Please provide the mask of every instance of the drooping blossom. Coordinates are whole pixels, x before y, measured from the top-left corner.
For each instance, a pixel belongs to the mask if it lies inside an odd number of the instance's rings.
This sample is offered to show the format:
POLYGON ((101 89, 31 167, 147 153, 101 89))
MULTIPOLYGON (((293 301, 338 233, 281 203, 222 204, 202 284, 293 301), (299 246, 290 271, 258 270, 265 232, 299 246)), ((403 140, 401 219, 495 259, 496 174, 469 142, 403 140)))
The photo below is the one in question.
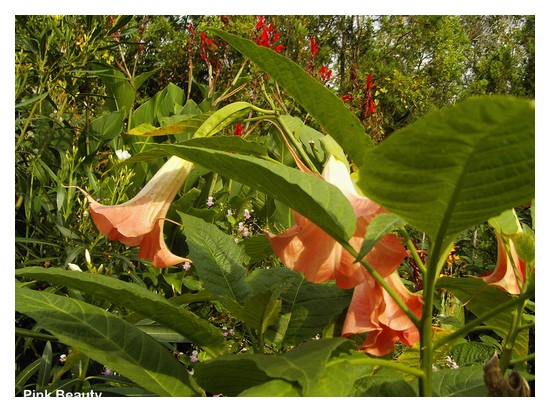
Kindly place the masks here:
POLYGON ((314 59, 317 53, 320 48, 320 45, 316 43, 315 38, 313 37, 310 38, 311 48, 311 56, 312 60, 314 59))
MULTIPOLYGON (((352 300, 346 318, 343 331, 344 336, 361 333, 370 332, 361 347, 364 351, 375 356, 381 356, 391 352, 397 340, 410 346, 420 339, 418 330, 389 294, 374 279, 366 269, 351 256, 343 247, 316 225, 298 213, 293 212, 296 225, 279 235, 267 234, 273 250, 286 266, 294 270, 303 272, 307 280, 317 283, 334 279, 340 288, 355 288, 352 300)), ((389 284, 417 316, 421 316, 422 300, 421 296, 408 291, 400 280, 397 269, 407 254, 398 237, 389 233, 381 239, 365 257, 369 263, 389 284)), ((357 192, 345 164, 330 156, 321 177, 338 187, 350 202, 354 210, 357 221, 356 230, 349 243, 355 250, 359 251, 370 222, 376 215, 386 212, 383 208, 357 192)))
POLYGON ((521 291, 521 287, 525 281, 526 273, 526 266, 524 261, 518 255, 513 242, 511 238, 507 239, 509 250, 513 260, 510 259, 506 249, 505 241, 501 235, 496 234, 498 248, 496 265, 492 273, 481 277, 488 284, 496 286, 505 291, 511 294, 519 294, 521 291), (514 265, 517 271, 517 277, 514 269, 514 265))
MULTIPOLYGON (((363 351, 375 356, 383 356, 391 352, 398 341, 411 347, 420 337, 419 332, 407 315, 402 311, 385 289, 380 286, 371 276, 367 276, 364 282, 357 286, 354 291, 351 303, 348 309, 342 332, 343 336, 346 336, 368 332, 367 337, 360 346, 363 351)), ((385 278, 390 285, 414 314, 420 318, 422 311, 422 299, 420 295, 411 293, 403 284, 396 270, 391 275, 385 278)))
POLYGON ((193 164, 175 156, 170 158, 134 198, 122 204, 110 206, 100 204, 84 191, 80 189, 85 195, 90 205, 90 213, 98 230, 111 240, 115 240, 129 246, 139 246, 138 257, 149 260, 156 268, 162 268, 179 264, 183 262, 191 262, 190 260, 171 253, 164 241, 163 227, 169 207, 191 169, 193 164))
POLYGON ((364 109, 364 113, 368 116, 376 111, 375 105, 374 102, 372 95, 372 90, 374 86, 374 84, 372 81, 372 75, 369 73, 367 76, 367 80, 365 88, 365 93, 366 99, 364 109))
MULTIPOLYGON (((301 215, 293 211, 295 225, 283 233, 276 235, 267 233, 271 246, 275 253, 287 267, 304 273, 305 278, 312 282, 322 282, 335 279, 338 286, 344 288, 351 288, 363 282, 368 274, 367 270, 348 252, 335 240, 316 225, 301 215)), ((349 242, 359 252, 369 223, 377 215, 386 212, 382 207, 358 193, 353 184, 346 165, 331 156, 323 170, 322 177, 339 188, 350 202, 354 210, 357 220, 356 230, 349 242)), ((398 266, 407 254, 399 239, 393 233, 383 237, 366 256, 366 260, 383 276, 389 276, 398 266)))

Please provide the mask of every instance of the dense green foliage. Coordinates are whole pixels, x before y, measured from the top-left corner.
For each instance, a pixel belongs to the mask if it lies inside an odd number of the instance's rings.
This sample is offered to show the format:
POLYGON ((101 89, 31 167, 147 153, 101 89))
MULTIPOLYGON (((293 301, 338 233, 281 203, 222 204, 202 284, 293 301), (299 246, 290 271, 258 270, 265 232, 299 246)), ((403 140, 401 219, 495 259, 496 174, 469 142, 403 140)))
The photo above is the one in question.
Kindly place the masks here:
POLYGON ((498 262, 495 234, 513 239, 528 276, 534 269, 534 16, 267 16, 261 19, 254 16, 16 16, 15 89, 16 395, 22 396, 25 390, 80 392, 133 396, 185 396, 222 394, 228 396, 485 396, 483 363, 496 351, 500 354, 502 370, 513 369, 534 383, 534 276, 529 276, 516 296, 488 285, 476 276, 492 272, 498 262), (422 320, 412 317, 421 333, 420 346, 397 345, 392 353, 379 359, 355 350, 364 336, 340 337, 353 290, 339 288, 334 282, 310 283, 303 274, 281 265, 264 232, 279 233, 295 224, 291 209, 304 215, 345 248, 356 227, 352 206, 339 189, 303 169, 320 173, 330 156, 349 161, 362 191, 392 213, 374 218, 360 253, 353 252, 359 262, 386 233, 399 233, 410 252, 398 270, 409 291, 424 294, 422 320), (138 250, 107 238, 93 224, 86 200, 75 187, 82 188, 104 204, 122 204, 135 196, 169 156, 178 156, 195 164, 167 214, 163 232, 170 251, 193 260, 193 265, 159 269, 137 256, 138 250))

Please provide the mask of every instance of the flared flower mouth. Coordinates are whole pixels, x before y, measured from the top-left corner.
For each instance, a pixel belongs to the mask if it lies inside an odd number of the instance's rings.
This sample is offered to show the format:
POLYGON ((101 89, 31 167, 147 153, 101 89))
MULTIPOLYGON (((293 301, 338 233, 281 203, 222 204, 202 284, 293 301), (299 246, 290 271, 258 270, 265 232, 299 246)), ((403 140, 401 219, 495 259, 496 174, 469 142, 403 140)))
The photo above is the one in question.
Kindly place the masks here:
MULTIPOLYGON (((419 330, 388 293, 354 257, 324 231, 303 216, 293 211, 295 225, 281 234, 266 233, 274 252, 287 267, 304 273, 307 280, 317 283, 335 279, 338 286, 342 288, 355 288, 352 300, 345 321, 343 331, 344 336, 368 332, 368 337, 361 346, 364 351, 375 356, 382 356, 392 351, 395 343, 399 341, 410 346, 419 340, 419 330)), ((396 270, 407 255, 399 237, 389 233, 378 241, 365 258, 369 263, 391 286, 416 316, 420 317, 422 310, 422 296, 409 292, 403 284, 396 270)), ((350 202, 354 210, 357 220, 356 231, 348 243, 359 252, 370 223, 374 217, 387 211, 379 205, 358 193, 345 164, 331 156, 322 172, 322 178, 338 187, 350 202)))
MULTIPOLYGON (((293 211, 295 225, 283 233, 276 235, 266 232, 273 250, 285 265, 294 270, 303 272, 306 279, 312 282, 322 282, 335 279, 338 286, 342 288, 352 288, 363 282, 368 272, 349 252, 345 251, 341 245, 315 224, 299 214, 293 211)), ((375 216, 387 212, 381 206, 361 195, 356 190, 346 165, 331 156, 327 162, 322 174, 322 178, 339 188, 350 202, 354 210, 357 220, 356 230, 349 242, 358 252, 362 244, 368 225, 375 216)), ((366 260, 383 276, 390 275, 401 263, 406 256, 406 252, 399 239, 393 233, 383 237, 366 256, 366 260)))
POLYGON ((103 205, 96 201, 87 193, 79 188, 85 194, 90 206, 90 213, 95 224, 99 231, 109 239, 118 241, 129 246, 140 246, 138 257, 151 261, 156 268, 163 268, 185 262, 191 262, 190 260, 176 255, 170 252, 164 240, 163 227, 167 211, 194 164, 173 155, 134 198, 122 204, 113 206, 103 205))
POLYGON ((512 238, 506 240, 507 245, 502 235, 496 234, 498 249, 496 266, 491 274, 480 277, 488 284, 493 285, 511 294, 520 294, 522 285, 525 281, 526 266, 524 261, 520 258, 516 250, 512 238))
MULTIPOLYGON (((398 341, 411 347, 420 337, 418 329, 409 318, 397 305, 392 297, 373 279, 369 277, 366 281, 355 288, 351 303, 344 324, 342 334, 346 336, 368 332, 367 336, 360 348, 371 355, 378 356, 383 356, 391 352, 398 341)), ((397 271, 394 271, 386 280, 403 301, 416 316, 420 318, 422 311, 422 295, 411 293, 404 285, 397 271)))

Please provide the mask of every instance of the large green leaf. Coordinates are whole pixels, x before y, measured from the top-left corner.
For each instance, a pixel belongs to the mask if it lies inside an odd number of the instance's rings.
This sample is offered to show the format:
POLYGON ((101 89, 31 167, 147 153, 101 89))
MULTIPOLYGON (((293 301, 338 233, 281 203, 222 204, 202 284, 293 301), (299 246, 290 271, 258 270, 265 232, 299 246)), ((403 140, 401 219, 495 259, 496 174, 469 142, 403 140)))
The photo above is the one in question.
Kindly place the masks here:
POLYGON ((23 287, 16 287, 15 296, 16 310, 34 319, 39 326, 53 334, 63 343, 79 350, 95 360, 104 364, 148 390, 160 396, 191 396, 199 394, 192 387, 187 369, 171 355, 169 351, 145 333, 118 317, 102 309, 84 302, 51 293, 34 291, 23 287))
POLYGON ((468 99, 454 106, 431 113, 410 126, 396 132, 374 149, 366 153, 358 184, 365 194, 392 212, 401 216, 409 223, 430 235, 433 240, 450 238, 473 225, 479 224, 509 208, 514 207, 535 197, 535 128, 534 105, 532 101, 517 98, 492 96, 468 99))
POLYGON ((247 270, 243 265, 247 259, 243 249, 235 243, 233 237, 222 232, 214 225, 190 215, 180 214, 184 228, 186 239, 189 249, 189 257, 193 260, 193 264, 206 290, 221 296, 226 296, 239 303, 243 303, 250 294, 250 289, 244 280, 247 270))
POLYGON ((168 327, 189 339, 207 351, 214 356, 224 351, 224 339, 221 331, 213 325, 184 308, 179 307, 161 296, 135 284, 104 276, 83 272, 78 272, 55 268, 28 267, 16 270, 17 276, 43 281, 76 289, 102 298, 108 301, 140 313, 168 327))
POLYGON ((361 165, 364 159, 363 155, 373 144, 371 139, 364 131, 363 127, 358 119, 333 92, 323 85, 293 61, 268 48, 257 45, 253 42, 217 29, 210 30, 219 36, 261 68, 274 80, 280 84, 308 113, 315 118, 332 137, 341 145, 344 150, 356 164, 361 165))
POLYGON ((213 393, 222 393, 226 395, 233 396, 249 388, 266 383, 271 378, 284 380, 298 383, 306 392, 312 390, 323 375, 332 352, 347 341, 341 338, 308 341, 281 355, 229 355, 221 357, 202 363, 197 364, 194 368, 196 381, 207 391, 213 393))
POLYGON ((94 62, 92 66, 98 76, 105 83, 107 94, 106 105, 112 112, 117 111, 123 111, 127 117, 133 106, 135 99, 135 91, 125 75, 119 70, 105 63, 94 62))
POLYGON ((194 147, 182 145, 157 145, 156 147, 168 154, 178 156, 208 168, 220 174, 272 196, 312 221, 337 240, 348 241, 355 231, 356 219, 351 205, 339 189, 335 186, 314 175, 302 172, 296 169, 268 160, 260 159, 250 156, 229 153, 204 147, 194 147))
POLYGON ((487 389, 484 383, 483 374, 483 365, 476 365, 474 366, 463 367, 456 369, 443 369, 438 371, 433 374, 433 396, 448 397, 479 397, 487 395, 487 389))

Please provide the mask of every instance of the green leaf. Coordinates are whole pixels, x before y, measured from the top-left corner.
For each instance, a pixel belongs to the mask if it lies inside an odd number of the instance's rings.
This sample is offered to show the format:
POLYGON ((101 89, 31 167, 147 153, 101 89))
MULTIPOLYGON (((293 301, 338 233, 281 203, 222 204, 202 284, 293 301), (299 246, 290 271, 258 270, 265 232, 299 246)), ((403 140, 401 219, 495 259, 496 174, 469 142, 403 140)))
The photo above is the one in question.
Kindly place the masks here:
POLYGON ((296 63, 282 55, 268 48, 257 45, 253 42, 225 32, 218 29, 209 29, 219 36, 257 65, 282 87, 312 116, 319 122, 329 135, 333 137, 356 164, 360 166, 364 160, 364 154, 373 144, 371 139, 365 132, 358 118, 352 114, 339 97, 315 79, 296 63))
POLYGON ((255 357, 261 355, 227 355, 209 361, 194 363, 194 377, 199 385, 206 391, 212 394, 222 394, 226 396, 236 396, 246 389, 265 383, 270 380, 268 375, 258 367, 255 361, 255 357))
MULTIPOLYGON (((473 277, 467 278, 457 278, 444 276, 439 278, 436 284, 436 288, 443 288, 453 294, 462 302, 466 302, 466 308, 479 317, 483 314, 491 310, 496 306, 515 298, 494 286, 489 285, 481 279, 473 277)), ((508 311, 502 312, 486 321, 485 324, 491 327, 497 335, 504 338, 507 334, 513 321, 513 316, 514 307, 508 311)), ((529 335, 527 330, 523 330, 516 337, 514 350, 521 356, 526 356, 528 352, 529 335)))
POLYGON ((502 212, 534 197, 535 157, 534 105, 532 101, 511 97, 490 96, 468 99, 454 106, 430 113, 415 123, 396 132, 374 149, 366 153, 362 167, 359 172, 359 186, 368 197, 400 216, 421 231, 426 232, 434 241, 439 237, 439 241, 450 238, 473 225, 479 224, 502 212))
POLYGON ((442 369, 433 373, 433 396, 444 397, 476 397, 487 396, 487 390, 483 378, 484 374, 482 365, 477 365, 473 366, 463 367, 456 369, 442 369))
POLYGON ((280 379, 274 379, 264 383, 250 388, 243 391, 238 395, 241 397, 297 397, 302 396, 296 386, 284 380, 280 379))
POLYGON ((400 217, 390 213, 382 214, 375 216, 369 224, 365 236, 364 240, 359 253, 356 259, 358 261, 368 254, 380 239, 395 229, 406 224, 400 217))
POLYGON ((158 136, 175 135, 194 132, 202 125, 205 119, 205 115, 198 115, 196 116, 188 117, 184 120, 158 128, 146 123, 135 127, 126 133, 128 134, 138 136, 158 136))
POLYGON ((92 66, 98 76, 105 84, 107 93, 106 106, 111 112, 122 111, 125 117, 129 114, 133 106, 135 98, 135 91, 124 74, 120 71, 105 63, 96 63, 98 62, 92 64, 92 66))
POLYGON ((143 387, 161 396, 189 396, 198 394, 191 386, 189 375, 184 365, 179 362, 160 344, 143 332, 116 316, 98 307, 70 298, 49 293, 30 290, 22 287, 16 287, 15 296, 16 310, 34 319, 40 326, 56 336, 62 343, 74 347, 99 362, 104 364, 143 387))
POLYGON ((229 297, 239 303, 243 304, 250 293, 250 289, 245 281, 246 269, 243 265, 248 259, 242 248, 235 243, 233 237, 222 232, 214 225, 193 216, 180 213, 189 250, 189 257, 192 261, 198 275, 202 282, 205 289, 219 295, 229 297))
POLYGON ((312 221, 337 240, 348 241, 355 231, 356 220, 351 204, 337 187, 312 174, 305 173, 293 168, 282 165, 276 162, 238 154, 233 154, 211 149, 199 147, 193 147, 182 144, 180 145, 154 145, 159 149, 170 155, 178 156, 202 165, 222 175, 240 182, 262 192, 272 196, 312 221))
POLYGON ((194 368, 196 381, 209 393, 221 393, 228 396, 235 396, 246 389, 263 384, 271 378, 297 382, 306 391, 314 387, 323 373, 332 352, 348 340, 341 338, 314 340, 298 346, 282 355, 229 355, 196 364, 194 368))
POLYGON ((185 142, 186 146, 210 148, 210 149, 219 150, 227 152, 233 152, 253 155, 261 157, 267 157, 267 151, 265 147, 255 142, 245 140, 236 136, 214 136, 207 139, 199 138, 191 139, 185 142))
POLYGON ((452 347, 449 353, 453 360, 461 367, 476 364, 482 364, 494 354, 495 350, 492 346, 479 342, 463 342, 452 347))
MULTIPOLYGON (((122 132, 124 120, 124 113, 120 111, 116 112, 108 112, 104 113, 99 117, 90 122, 90 139, 100 142, 116 138, 122 132)), ((91 151, 93 152, 98 148, 99 143, 92 147, 91 151)))
POLYGON ((235 102, 223 107, 212 114, 199 128, 194 135, 195 138, 212 136, 244 116, 254 108, 250 103, 244 102, 235 102))
POLYGON ((514 209, 510 209, 503 212, 499 215, 488 220, 488 222, 495 230, 499 234, 506 236, 513 237, 517 237, 521 236, 522 228, 518 218, 514 209))
POLYGON ((184 308, 179 307, 157 294, 137 285, 109 277, 83 272, 77 272, 56 268, 27 267, 16 270, 16 276, 44 281, 76 289, 102 298, 116 304, 138 312, 170 328, 194 342, 214 356, 224 351, 224 338, 222 332, 212 324, 184 308))
POLYGON ((255 292, 266 292, 275 288, 282 288, 280 296, 282 301, 281 314, 279 321, 274 326, 274 335, 273 340, 288 345, 296 345, 322 332, 332 319, 343 311, 348 306, 351 299, 351 290, 344 290, 336 286, 334 282, 330 282, 318 284, 308 282, 302 274, 283 267, 264 269, 257 269, 247 276, 247 282, 255 292))
POLYGON ((281 301, 277 298, 279 294, 270 292, 264 293, 257 293, 249 297, 243 307, 232 300, 223 299, 222 302, 226 308, 230 311, 231 315, 245 322, 249 328, 258 331, 259 334, 264 334, 267 329, 278 317, 281 307, 281 301))

